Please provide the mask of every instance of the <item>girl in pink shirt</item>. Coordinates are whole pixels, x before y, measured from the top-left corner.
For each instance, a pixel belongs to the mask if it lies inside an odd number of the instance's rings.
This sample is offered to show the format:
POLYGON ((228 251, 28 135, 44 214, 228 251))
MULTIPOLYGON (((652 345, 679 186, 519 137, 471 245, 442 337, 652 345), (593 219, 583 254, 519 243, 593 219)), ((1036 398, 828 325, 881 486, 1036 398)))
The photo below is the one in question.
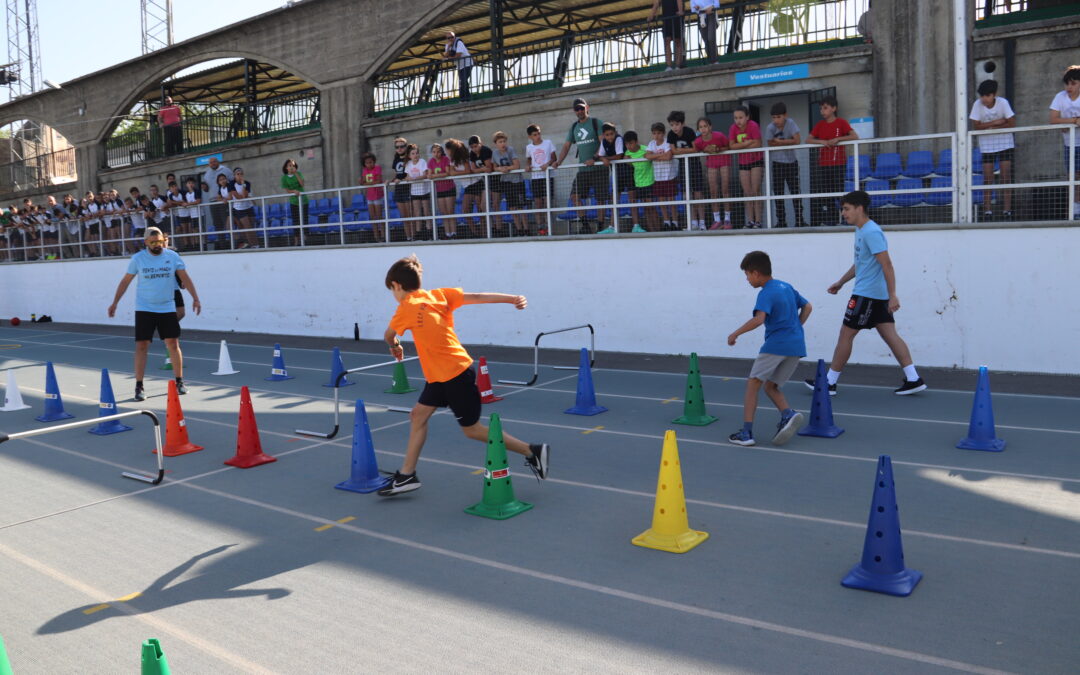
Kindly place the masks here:
MULTIPOLYGON (((762 146, 760 129, 757 123, 749 119, 749 110, 744 106, 739 106, 733 111, 734 123, 729 129, 730 150, 757 148, 762 146)), ((760 196, 760 192, 764 163, 763 153, 757 152, 739 153, 739 174, 743 195, 749 198, 760 196)), ((760 228, 763 209, 761 200, 754 200, 743 203, 747 228, 760 228)))
POLYGON ((360 184, 368 187, 365 191, 365 195, 369 216, 372 223, 374 237, 375 241, 384 241, 383 223, 381 221, 383 217, 383 206, 384 192, 382 171, 373 153, 367 152, 362 155, 363 168, 361 173, 360 184))
MULTIPOLYGON (((711 155, 706 158, 707 178, 711 199, 728 199, 730 195, 730 177, 731 157, 720 153, 728 149, 729 139, 722 133, 713 131, 711 121, 705 116, 696 121, 699 135, 694 144, 695 150, 711 155)), ((714 221, 709 230, 732 229, 730 202, 723 202, 724 213, 722 222, 718 211, 714 204, 712 214, 714 221)))
MULTIPOLYGON (((427 163, 431 178, 435 179, 436 201, 438 215, 450 215, 454 213, 455 206, 456 190, 453 180, 443 178, 450 176, 450 159, 445 153, 441 144, 433 143, 429 149, 430 158, 427 163)), ((443 219, 444 237, 449 239, 456 237, 456 219, 443 219)))

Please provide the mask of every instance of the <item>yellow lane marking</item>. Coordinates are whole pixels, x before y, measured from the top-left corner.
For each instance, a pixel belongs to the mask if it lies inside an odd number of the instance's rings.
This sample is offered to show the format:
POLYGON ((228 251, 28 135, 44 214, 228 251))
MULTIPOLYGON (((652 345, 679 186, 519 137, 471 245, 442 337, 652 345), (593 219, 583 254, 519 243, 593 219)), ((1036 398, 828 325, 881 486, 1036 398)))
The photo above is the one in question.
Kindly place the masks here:
POLYGON ((671 397, 671 398, 661 401, 661 404, 666 404, 672 402, 679 401, 678 397, 671 397))
POLYGON ((354 516, 348 516, 337 520, 337 522, 342 524, 350 522, 356 519, 355 518, 354 516))
POLYGON ((0 344, 0 349, 11 349, 20 348, 23 346, 20 344, 0 344))
POLYGON ((117 599, 116 602, 127 602, 141 596, 141 592, 136 592, 117 599))
POLYGON ((107 609, 111 607, 111 605, 107 603, 103 603, 83 610, 84 614, 88 615, 107 609))
POLYGON ((591 429, 588 429, 581 432, 581 433, 586 435, 605 428, 602 424, 591 429))
MULTIPOLYGON (((322 532, 332 528, 335 524, 327 524, 314 528, 316 532, 322 532)), ((344 524, 355 520, 355 516, 348 516, 337 520, 336 523, 344 524)))
POLYGON ((332 528, 335 525, 331 524, 325 524, 327 525, 320 526, 316 528, 315 527, 315 531, 320 532, 322 532, 332 528))
POLYGON ((486 470, 482 469, 478 469, 476 470, 471 472, 472 475, 477 475, 484 474, 486 470))

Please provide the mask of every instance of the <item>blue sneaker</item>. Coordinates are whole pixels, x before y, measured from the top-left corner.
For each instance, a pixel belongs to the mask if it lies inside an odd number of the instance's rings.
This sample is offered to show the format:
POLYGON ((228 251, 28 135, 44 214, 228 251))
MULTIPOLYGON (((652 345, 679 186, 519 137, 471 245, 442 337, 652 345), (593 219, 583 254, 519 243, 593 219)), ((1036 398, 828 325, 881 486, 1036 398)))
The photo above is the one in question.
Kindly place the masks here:
POLYGON ((740 430, 730 435, 728 441, 734 444, 742 446, 752 446, 756 443, 752 435, 743 430, 740 430))
POLYGON ((800 412, 796 412, 787 418, 782 418, 780 422, 777 426, 777 431, 772 440, 772 444, 778 446, 785 444, 796 432, 804 420, 804 416, 800 412))

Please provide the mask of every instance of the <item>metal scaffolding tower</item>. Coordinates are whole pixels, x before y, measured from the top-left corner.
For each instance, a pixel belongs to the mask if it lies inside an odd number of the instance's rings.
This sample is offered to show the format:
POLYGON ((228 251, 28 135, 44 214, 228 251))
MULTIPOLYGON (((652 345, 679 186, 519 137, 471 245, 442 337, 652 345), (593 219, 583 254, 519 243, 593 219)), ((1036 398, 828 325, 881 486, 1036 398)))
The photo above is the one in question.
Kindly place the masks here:
POLYGON ((172 13, 172 0, 141 0, 142 53, 146 54, 163 47, 171 46, 174 41, 172 13))
POLYGON ((32 93, 42 85, 40 43, 39 38, 37 12, 37 0, 7 0, 7 30, 9 71, 17 78, 10 82, 10 100, 32 93))

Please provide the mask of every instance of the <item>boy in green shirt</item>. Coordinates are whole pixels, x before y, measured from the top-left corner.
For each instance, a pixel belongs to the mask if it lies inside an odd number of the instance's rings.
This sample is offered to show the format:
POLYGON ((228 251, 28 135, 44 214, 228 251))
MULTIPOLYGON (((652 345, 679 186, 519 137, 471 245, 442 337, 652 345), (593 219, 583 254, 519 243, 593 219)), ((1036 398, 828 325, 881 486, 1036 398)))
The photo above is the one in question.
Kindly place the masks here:
MULTIPOLYGON (((641 145, 635 131, 629 130, 624 133, 625 156, 630 159, 640 160, 632 163, 634 178, 634 189, 629 191, 628 196, 632 203, 643 203, 651 201, 652 187, 655 181, 652 162, 644 159, 647 149, 641 145)), ((658 225, 655 210, 644 207, 630 209, 634 222, 632 232, 638 233, 658 230, 658 225), (646 222, 647 229, 641 227, 640 222, 646 222)))

